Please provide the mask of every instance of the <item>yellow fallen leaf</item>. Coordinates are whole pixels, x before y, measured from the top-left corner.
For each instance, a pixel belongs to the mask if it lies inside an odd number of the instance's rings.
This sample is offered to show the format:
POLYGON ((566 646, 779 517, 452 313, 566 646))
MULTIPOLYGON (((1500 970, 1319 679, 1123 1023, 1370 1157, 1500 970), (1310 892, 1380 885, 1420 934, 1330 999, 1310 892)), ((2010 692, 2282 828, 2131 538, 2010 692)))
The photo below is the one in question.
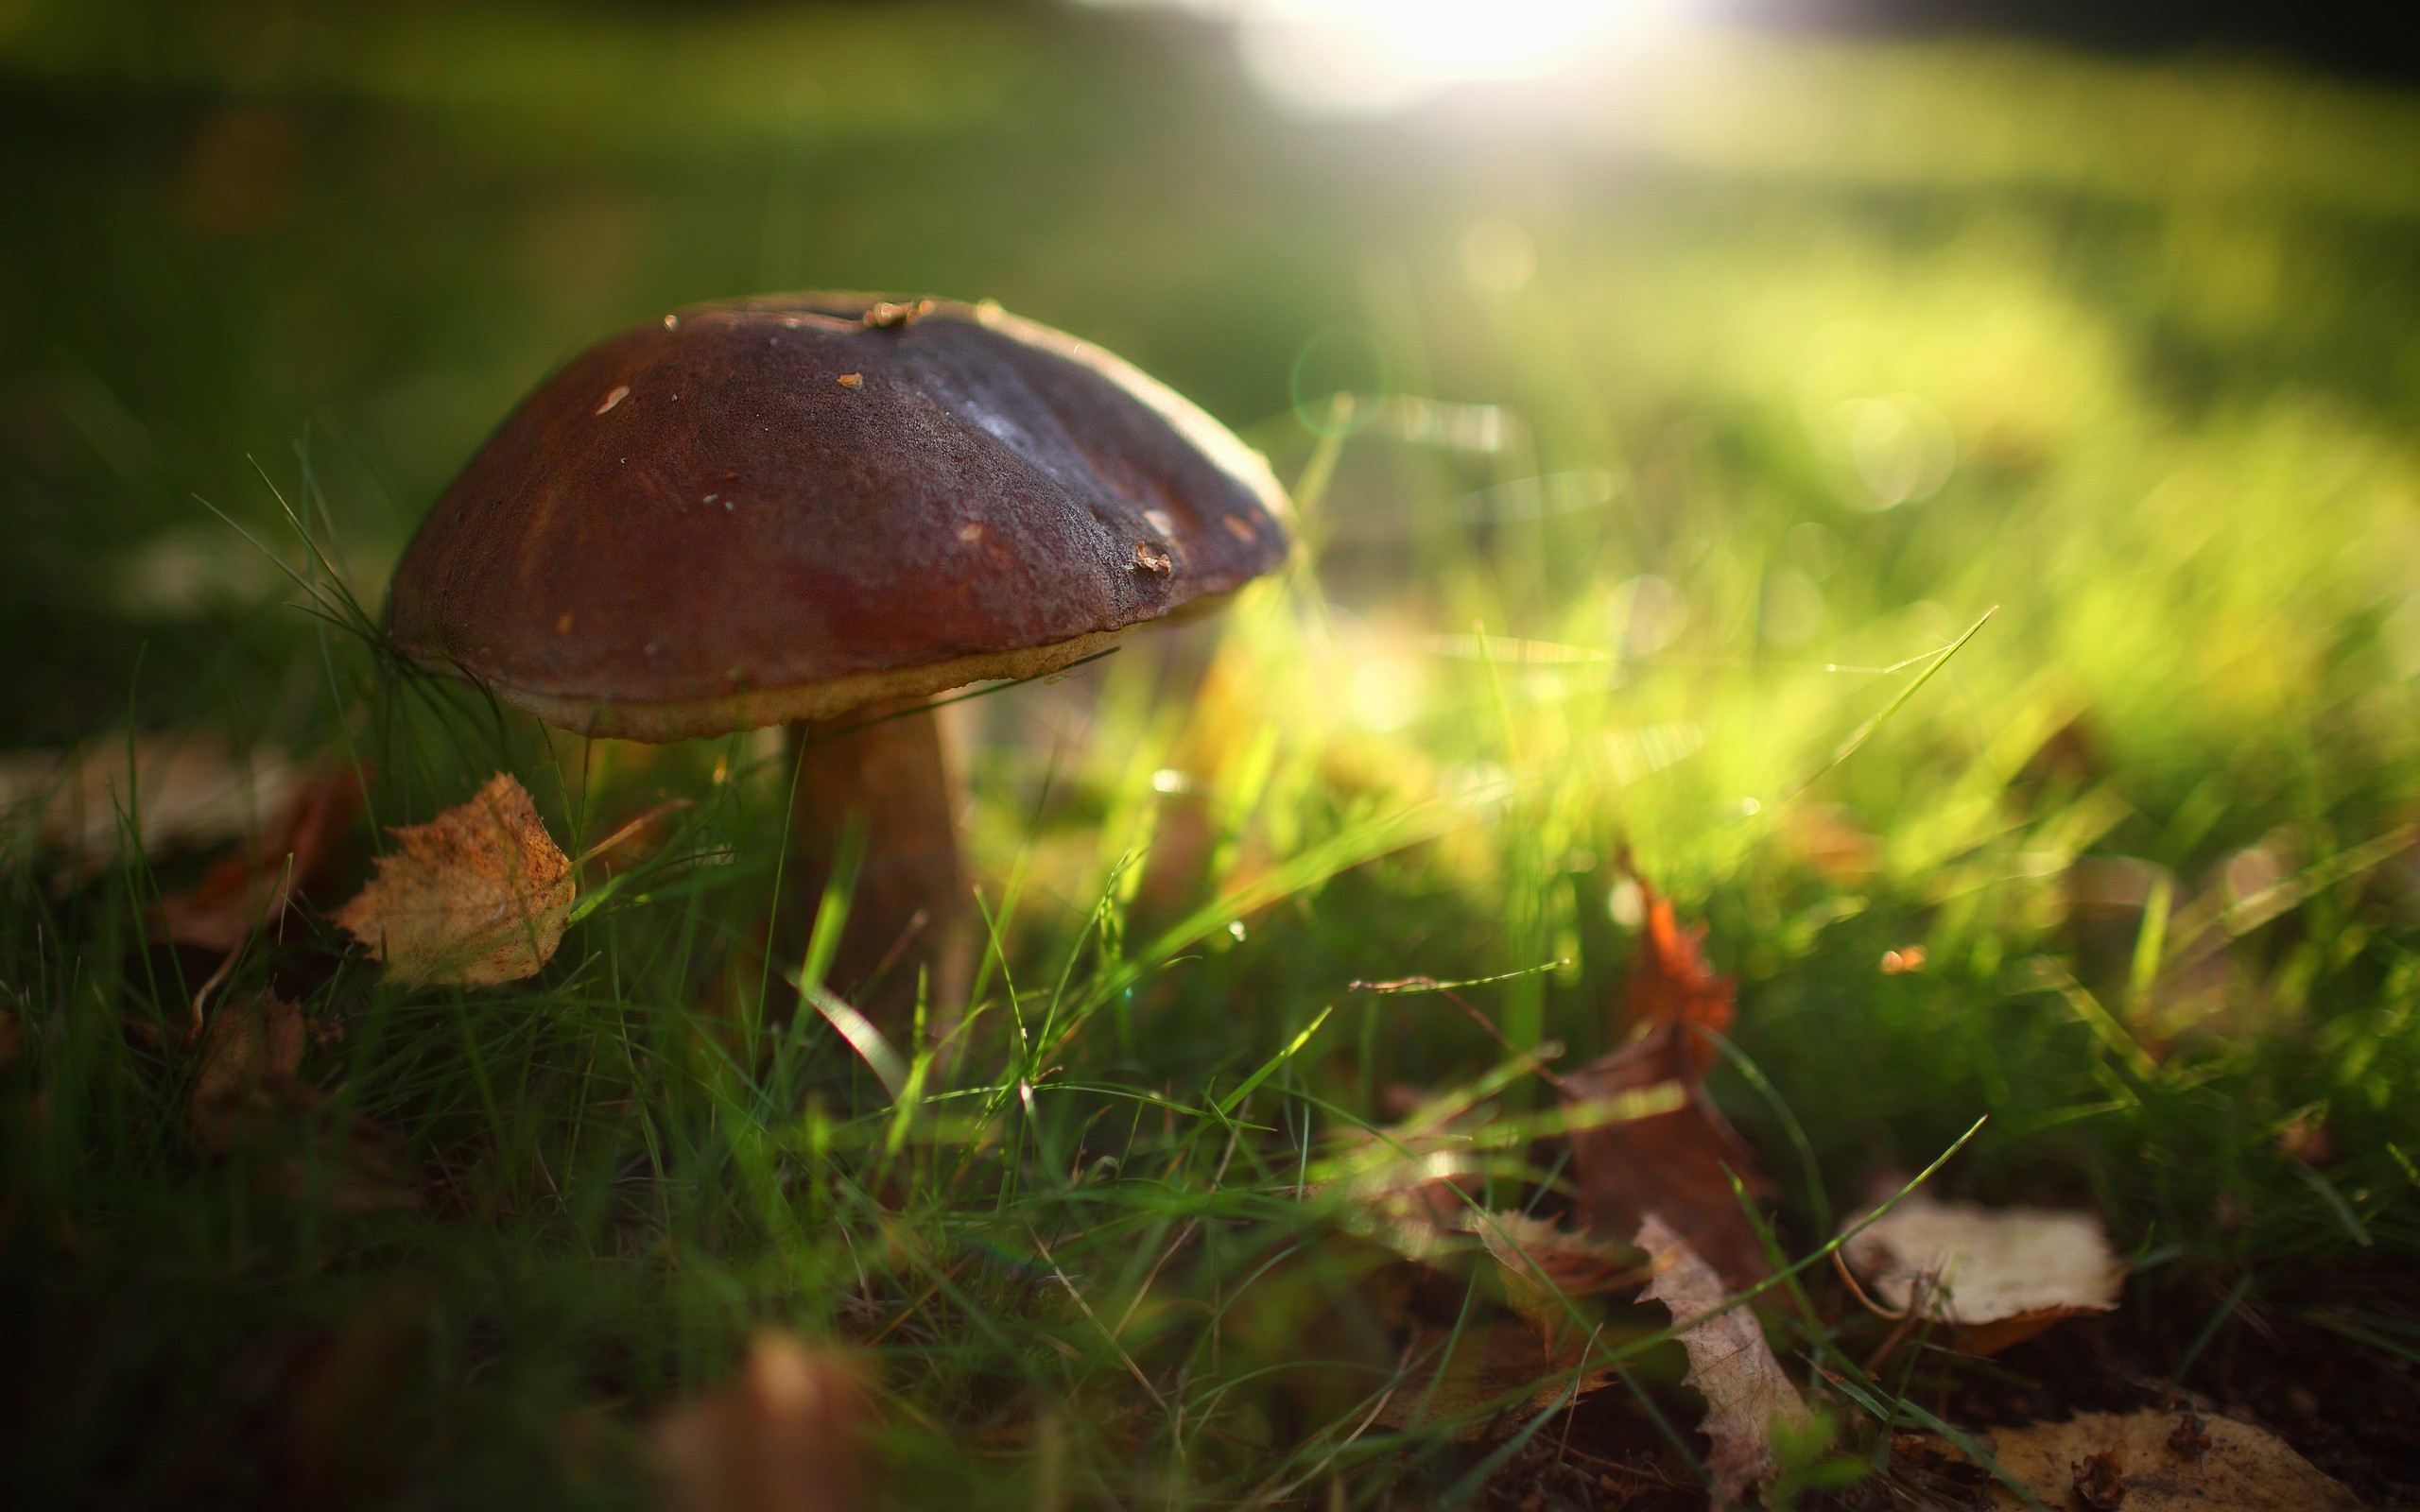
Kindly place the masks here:
POLYGON ((1882 1303, 1903 1314, 1919 1306, 1962 1332, 1964 1347, 1981 1353, 1996 1352, 2066 1317, 2117 1307, 2126 1270, 2110 1246, 2099 1220, 2086 1212, 2028 1208, 1988 1209, 1978 1205, 1938 1202, 1920 1193, 1911 1194, 1841 1247, 1844 1260, 1882 1303))
POLYGON ((856 1371, 847 1362, 813 1349, 789 1333, 769 1329, 757 1335, 738 1376, 714 1392, 667 1411, 653 1423, 650 1435, 660 1479, 660 1505, 667 1512, 848 1512, 863 1504, 863 1449, 866 1405, 856 1371))
MULTIPOLYGON (((1722 1503, 1738 1503, 1751 1486, 1769 1481, 1780 1468, 1772 1436, 1777 1421, 1804 1430, 1812 1418, 1794 1386, 1782 1372, 1753 1310, 1742 1304, 1691 1326, 1679 1336, 1691 1364, 1685 1380, 1707 1398, 1709 1412, 1702 1426, 1713 1444, 1708 1465, 1722 1503)), ((1634 1243, 1651 1256, 1661 1271, 1641 1297, 1664 1303, 1677 1323, 1710 1313, 1729 1299, 1721 1276, 1656 1213, 1648 1213, 1634 1243)))
MULTIPOLYGON (((2083 1414, 2066 1423, 1996 1430, 1987 1437, 1993 1455, 2006 1471, 2045 1505, 2055 1507, 2122 1506, 2124 1512, 2330 1512, 2360 1507, 2359 1499, 2279 1440, 2257 1428, 2219 1417, 2199 1418, 2178 1411, 2147 1410, 2127 1416, 2083 1414)), ((1992 1486, 1993 1507, 2016 1509, 2025 1503, 2003 1485, 1992 1486)))
POLYGON ((334 918, 387 965, 387 980, 401 985, 443 984, 483 986, 527 978, 541 969, 557 950, 575 894, 571 863, 547 833, 526 789, 510 774, 498 773, 471 801, 444 811, 428 823, 394 829, 397 848, 380 860, 376 875, 334 918))

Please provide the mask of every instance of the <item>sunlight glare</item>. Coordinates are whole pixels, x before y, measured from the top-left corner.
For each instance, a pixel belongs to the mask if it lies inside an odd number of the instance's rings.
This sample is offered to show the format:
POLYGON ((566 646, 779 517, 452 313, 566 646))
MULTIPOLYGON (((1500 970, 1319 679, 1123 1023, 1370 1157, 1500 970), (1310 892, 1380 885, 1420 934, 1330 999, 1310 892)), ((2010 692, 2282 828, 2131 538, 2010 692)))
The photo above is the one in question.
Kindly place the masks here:
POLYGON ((1088 0, 1095 5, 1168 4, 1236 23, 1238 47, 1254 83, 1281 108, 1316 115, 1378 115, 1421 103, 1459 86, 1531 80, 1560 71, 1609 41, 1618 26, 1662 8, 1660 0, 1088 0))

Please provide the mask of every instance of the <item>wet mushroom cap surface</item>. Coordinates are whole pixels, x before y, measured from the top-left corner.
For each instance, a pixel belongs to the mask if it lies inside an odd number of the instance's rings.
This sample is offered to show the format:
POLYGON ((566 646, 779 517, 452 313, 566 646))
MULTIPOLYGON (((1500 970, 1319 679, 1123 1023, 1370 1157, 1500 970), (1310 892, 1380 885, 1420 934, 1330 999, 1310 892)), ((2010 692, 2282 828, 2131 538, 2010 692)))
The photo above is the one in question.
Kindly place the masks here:
POLYGON ((1101 350, 988 306, 804 294, 693 308, 609 338, 578 356, 535 391, 475 456, 426 519, 398 565, 389 600, 389 633, 407 655, 457 668, 548 722, 596 734, 667 741, 840 713, 863 703, 1050 670, 1092 652, 1120 629, 1226 593, 1281 563, 1288 547, 1285 497, 1260 457, 1181 397, 1101 350))

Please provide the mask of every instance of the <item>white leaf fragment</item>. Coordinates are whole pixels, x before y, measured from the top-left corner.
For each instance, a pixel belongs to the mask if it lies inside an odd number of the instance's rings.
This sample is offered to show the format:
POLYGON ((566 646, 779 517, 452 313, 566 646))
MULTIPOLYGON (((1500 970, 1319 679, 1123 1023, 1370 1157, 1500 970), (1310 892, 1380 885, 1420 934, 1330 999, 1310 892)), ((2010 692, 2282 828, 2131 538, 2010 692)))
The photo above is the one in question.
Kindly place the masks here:
POLYGON ((2126 1268, 2113 1252, 2099 1220, 2084 1212, 2017 1207, 1995 1210, 1972 1204, 1941 1202, 1913 1193, 1842 1246, 1844 1258, 1880 1302, 1904 1313, 1921 1304, 1945 1322, 1969 1327, 2113 1310, 2118 1304, 2126 1268))
MULTIPOLYGON (((1779 1469, 1772 1438, 1776 1421, 1801 1429, 1812 1421, 1807 1408, 1779 1366, 1752 1309, 1742 1304, 1703 1319, 1679 1335, 1691 1364, 1686 1380, 1706 1398, 1710 1408, 1703 1426, 1713 1445, 1708 1468, 1724 1502, 1737 1503, 1751 1486, 1767 1482, 1779 1469)), ((1713 1312, 1730 1299, 1719 1276, 1659 1215, 1650 1212, 1641 1225, 1634 1244, 1650 1254, 1659 1272, 1642 1297, 1665 1304, 1677 1323, 1713 1312)))

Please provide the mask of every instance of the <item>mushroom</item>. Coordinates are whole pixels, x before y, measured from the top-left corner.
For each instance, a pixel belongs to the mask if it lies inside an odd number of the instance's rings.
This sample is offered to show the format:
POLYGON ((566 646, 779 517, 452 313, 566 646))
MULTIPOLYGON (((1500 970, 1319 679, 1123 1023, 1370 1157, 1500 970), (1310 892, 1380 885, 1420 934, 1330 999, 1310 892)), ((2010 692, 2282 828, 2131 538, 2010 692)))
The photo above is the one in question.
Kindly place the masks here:
POLYGON ((406 655, 462 674, 547 723, 589 735, 662 743, 786 723, 797 764, 791 898, 818 898, 851 815, 862 816, 869 847, 829 983, 895 1004, 926 966, 947 978, 967 898, 955 831, 955 786, 926 698, 965 683, 1047 674, 1093 654, 1132 625, 1210 606, 1286 557, 1288 504, 1263 459, 1184 398, 1103 350, 986 304, 806 293, 693 307, 610 337, 577 356, 528 397, 460 472, 404 553, 390 589, 389 635, 406 655))

